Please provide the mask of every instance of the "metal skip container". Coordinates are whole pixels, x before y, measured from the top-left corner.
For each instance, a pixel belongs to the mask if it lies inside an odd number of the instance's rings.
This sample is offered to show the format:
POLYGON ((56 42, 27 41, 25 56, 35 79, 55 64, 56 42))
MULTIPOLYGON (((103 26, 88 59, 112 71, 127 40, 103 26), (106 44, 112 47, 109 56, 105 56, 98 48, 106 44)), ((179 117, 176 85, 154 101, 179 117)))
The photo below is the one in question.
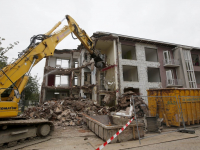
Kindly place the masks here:
POLYGON ((163 118, 166 125, 176 126, 180 126, 184 124, 188 125, 199 124, 200 116, 200 89, 182 89, 176 88, 178 89, 151 89, 147 91, 148 95, 148 105, 150 113, 150 116, 154 117, 159 114, 159 118, 163 118))

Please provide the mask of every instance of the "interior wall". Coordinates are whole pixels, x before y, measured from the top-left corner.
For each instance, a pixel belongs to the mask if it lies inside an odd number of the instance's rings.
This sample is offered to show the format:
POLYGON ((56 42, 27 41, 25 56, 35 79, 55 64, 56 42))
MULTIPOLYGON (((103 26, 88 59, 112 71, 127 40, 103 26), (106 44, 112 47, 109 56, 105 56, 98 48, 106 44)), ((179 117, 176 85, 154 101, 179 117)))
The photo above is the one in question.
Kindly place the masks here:
POLYGON ((88 85, 91 84, 91 73, 89 72, 84 72, 84 85, 88 85))
POLYGON ((48 66, 52 67, 56 67, 56 58, 54 57, 49 57, 49 59, 48 64, 49 62, 48 66))
POLYGON ((81 81, 80 76, 81 75, 76 76, 78 77, 78 80, 77 85, 80 86, 81 86, 80 79, 81 81))
MULTIPOLYGON (((115 50, 114 47, 114 41, 98 41, 96 47, 97 49, 101 51, 101 54, 105 54, 106 56, 106 61, 108 65, 112 65, 116 64, 116 55, 114 51, 115 50)), ((116 82, 115 77, 116 79, 115 72, 115 68, 117 67, 114 67, 105 71, 105 79, 106 81, 104 82, 113 82, 115 85, 115 80, 116 82)))
POLYGON ((47 91, 46 94, 45 100, 48 101, 46 100, 51 100, 51 99, 56 97, 54 93, 55 92, 49 91, 47 91))
POLYGON ((128 88, 124 88, 124 93, 129 92, 127 91, 131 91, 138 95, 140 95, 139 88, 138 88, 126 87, 128 88))
POLYGON ((77 64, 78 66, 76 67, 75 66, 75 62, 78 62, 78 59, 73 59, 73 61, 71 65, 71 68, 76 68, 80 66, 79 65, 79 63, 77 64))
MULTIPOLYGON (((107 57, 107 60, 108 64, 115 64, 116 57, 115 59, 114 54, 114 49, 112 44, 107 51, 107 55, 106 53, 107 57)), ((107 70, 105 75, 105 79, 110 82, 115 82, 115 70, 114 69, 116 68, 112 68, 107 70)))
MULTIPOLYGON (((57 57, 59 59, 65 59, 70 60, 72 56, 72 54, 66 54, 68 53, 60 54, 55 54, 54 52, 54 56, 50 56, 48 62, 48 66, 55 67, 56 67, 56 61, 57 57)), ((70 64, 69 65, 70 67, 70 64)))
POLYGON ((52 74, 48 75, 48 84, 46 85, 51 86, 55 86, 55 75, 50 75, 52 74))

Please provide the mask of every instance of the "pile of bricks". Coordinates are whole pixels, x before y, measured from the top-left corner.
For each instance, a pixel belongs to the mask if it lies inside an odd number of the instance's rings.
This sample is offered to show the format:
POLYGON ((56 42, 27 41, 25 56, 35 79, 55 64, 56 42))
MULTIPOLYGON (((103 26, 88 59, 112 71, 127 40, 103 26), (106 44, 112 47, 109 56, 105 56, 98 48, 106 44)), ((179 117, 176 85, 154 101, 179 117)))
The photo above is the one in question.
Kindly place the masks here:
MULTIPOLYGON (((130 96, 134 94, 135 93, 130 92, 125 94, 124 95, 120 100, 119 98, 118 105, 116 106, 111 107, 105 106, 101 106, 97 104, 94 104, 92 100, 85 99, 79 100, 70 100, 66 99, 60 100, 53 100, 47 101, 41 105, 37 107, 31 107, 26 109, 23 114, 23 117, 25 117, 28 119, 47 119, 54 122, 55 125, 64 127, 67 126, 73 126, 77 125, 78 126, 83 124, 83 113, 89 115, 93 116, 94 115, 110 115, 112 111, 113 112, 117 112, 124 109, 124 110, 128 110, 130 105, 130 99, 129 101, 130 96)), ((139 97, 135 97, 134 99, 136 108, 136 113, 138 117, 142 117, 145 115, 143 114, 148 114, 148 108, 143 99, 139 97)))
POLYGON ((55 125, 64 127, 67 126, 73 126, 78 125, 78 126, 83 124, 83 113, 84 113, 88 115, 109 115, 112 108, 113 107, 105 107, 97 105, 96 105, 90 100, 85 101, 83 100, 79 101, 75 100, 50 100, 52 101, 47 101, 43 104, 38 107, 31 107, 25 110, 23 114, 23 117, 25 117, 28 119, 47 119, 54 122, 55 125))
MULTIPOLYGON (((123 109, 127 111, 127 115, 129 111, 130 101, 130 99, 132 96, 133 95, 134 102, 136 114, 138 118, 140 118, 144 117, 144 115, 145 113, 147 117, 149 114, 149 110, 147 104, 143 101, 145 100, 135 94, 134 92, 130 91, 129 91, 125 93, 124 92, 123 97, 119 98, 118 103, 118 108, 119 106, 120 110, 124 110, 123 109)), ((133 115, 134 117, 134 112, 133 115)))

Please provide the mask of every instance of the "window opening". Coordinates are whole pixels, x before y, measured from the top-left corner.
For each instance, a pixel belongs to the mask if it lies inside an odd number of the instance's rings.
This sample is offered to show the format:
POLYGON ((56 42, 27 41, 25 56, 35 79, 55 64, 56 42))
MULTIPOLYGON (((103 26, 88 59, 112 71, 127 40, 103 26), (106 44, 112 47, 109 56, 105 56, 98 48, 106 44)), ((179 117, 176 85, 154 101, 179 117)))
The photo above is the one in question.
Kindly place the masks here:
POLYGON ((138 71, 137 66, 128 66, 124 65, 123 68, 123 80, 125 81, 134 82, 138 82, 138 71))
POLYGON ((169 51, 165 51, 163 52, 165 64, 169 64, 171 60, 171 56, 169 51))
POLYGON ((74 85, 78 85, 78 77, 74 77, 74 85))
POLYGON ((121 45, 122 55, 122 59, 125 59, 136 60, 136 54, 135 47, 133 46, 125 45, 121 45))
POLYGON ((160 75, 160 69, 158 68, 153 68, 149 67, 147 68, 148 82, 161 82, 160 75))
POLYGON ((145 48, 145 51, 146 61, 157 62, 158 62, 157 51, 157 49, 151 48, 145 48))
POLYGON ((63 59, 56 59, 56 68, 69 68, 69 60, 63 59))
POLYGON ((199 66, 199 56, 197 54, 193 54, 191 55, 192 57, 192 61, 194 66, 199 66))
POLYGON ((166 73, 167 81, 167 85, 174 85, 174 75, 172 70, 167 70, 166 73))
POLYGON ((78 62, 75 62, 75 68, 78 68, 78 62))
POLYGON ((55 80, 55 86, 68 86, 68 79, 69 79, 67 75, 56 75, 55 80))

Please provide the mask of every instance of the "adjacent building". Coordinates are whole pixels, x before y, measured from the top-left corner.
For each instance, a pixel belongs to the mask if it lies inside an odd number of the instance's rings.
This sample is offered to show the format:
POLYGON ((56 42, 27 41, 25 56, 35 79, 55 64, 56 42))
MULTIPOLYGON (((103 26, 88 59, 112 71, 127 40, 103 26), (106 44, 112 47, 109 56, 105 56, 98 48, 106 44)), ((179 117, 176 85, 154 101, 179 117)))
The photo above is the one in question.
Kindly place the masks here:
POLYGON ((163 88, 200 88, 200 66, 199 62, 200 48, 176 44, 139 38, 117 34, 104 32, 95 32, 91 38, 95 41, 95 47, 101 54, 106 66, 105 68, 101 69, 94 67, 94 62, 85 48, 80 45, 77 50, 56 50, 54 56, 48 57, 46 60, 46 64, 44 70, 44 76, 41 93, 41 101, 45 101, 54 98, 63 99, 61 98, 70 99, 91 99, 95 102, 101 104, 105 101, 112 105, 116 104, 119 97, 121 97, 126 91, 133 91, 139 95, 146 96, 148 89, 163 88))

